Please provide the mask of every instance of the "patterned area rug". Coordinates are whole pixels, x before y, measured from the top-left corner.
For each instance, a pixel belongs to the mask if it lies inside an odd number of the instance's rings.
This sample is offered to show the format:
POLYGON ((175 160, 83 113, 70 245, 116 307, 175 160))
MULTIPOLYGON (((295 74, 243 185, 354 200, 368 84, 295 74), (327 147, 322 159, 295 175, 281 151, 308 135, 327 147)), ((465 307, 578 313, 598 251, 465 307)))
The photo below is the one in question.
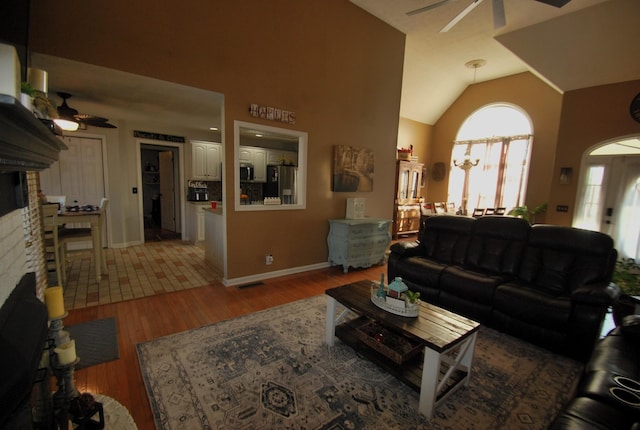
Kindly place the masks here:
POLYGON ((323 343, 326 317, 326 296, 318 296, 245 316, 138 344, 137 350, 143 376, 158 429, 501 429, 545 429, 572 394, 582 368, 581 364, 484 327, 479 331, 470 384, 452 395, 436 409, 436 416, 430 421, 417 412, 418 394, 337 340, 335 347, 329 348, 323 343))

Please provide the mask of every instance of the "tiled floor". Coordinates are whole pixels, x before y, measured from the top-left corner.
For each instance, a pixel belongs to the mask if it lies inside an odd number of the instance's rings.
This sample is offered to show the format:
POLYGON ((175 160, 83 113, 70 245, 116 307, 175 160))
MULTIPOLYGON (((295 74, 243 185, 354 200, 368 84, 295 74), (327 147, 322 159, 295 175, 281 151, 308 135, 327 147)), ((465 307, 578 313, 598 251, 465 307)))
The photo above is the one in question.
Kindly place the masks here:
POLYGON ((139 298, 161 293, 187 289, 220 282, 222 276, 204 262, 204 248, 177 240, 169 241, 148 242, 144 244, 120 249, 105 249, 108 273, 103 275, 99 285, 95 278, 95 270, 91 251, 83 251, 74 253, 69 256, 70 265, 67 284, 64 289, 65 307, 69 310, 139 298))

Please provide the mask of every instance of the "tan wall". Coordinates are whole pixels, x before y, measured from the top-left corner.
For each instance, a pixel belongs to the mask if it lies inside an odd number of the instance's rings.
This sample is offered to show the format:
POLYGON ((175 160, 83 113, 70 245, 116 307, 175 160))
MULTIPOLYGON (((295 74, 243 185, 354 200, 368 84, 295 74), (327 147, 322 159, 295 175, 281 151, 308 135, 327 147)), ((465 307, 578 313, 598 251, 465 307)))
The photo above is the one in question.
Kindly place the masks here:
MULTIPOLYGON (((413 155, 418 157, 418 161, 428 167, 430 166, 430 155, 433 138, 433 126, 418 122, 401 116, 399 124, 397 148, 408 148, 413 144, 413 155)), ((425 188, 420 189, 420 195, 426 198, 428 191, 430 170, 428 168, 425 184, 425 188)))
POLYGON ((570 225, 573 217, 582 156, 595 145, 621 137, 640 134, 640 124, 632 119, 629 112, 630 103, 634 96, 640 92, 640 79, 616 84, 600 86, 564 93, 559 135, 552 181, 552 187, 549 203, 551 209, 547 216, 547 221, 555 224, 570 225), (561 167, 569 167, 573 169, 572 182, 567 185, 560 185, 559 176, 561 167), (569 205, 569 212, 563 213, 555 211, 556 205, 569 205))
MULTIPOLYGON (((30 50, 223 93, 225 97, 225 163, 233 165, 233 120, 255 121, 248 114, 249 103, 269 105, 296 112, 298 122, 291 128, 309 133, 307 209, 302 211, 254 212, 235 213, 231 203, 235 197, 231 168, 227 168, 225 187, 228 235, 228 278, 237 278, 267 272, 264 255, 272 252, 275 260, 269 271, 322 263, 327 261, 327 219, 344 217, 347 196, 366 197, 366 215, 391 218, 393 191, 394 159, 397 137, 405 36, 346 0, 262 0, 166 2, 107 0, 78 3, 70 0, 44 0, 33 3, 30 31, 30 50), (331 159, 333 145, 349 145, 371 148, 375 155, 375 180, 373 193, 331 193, 331 159)), ((281 123, 259 121, 265 124, 280 127, 281 123)))
MULTIPOLYGON (((478 108, 491 103, 506 102, 519 106, 530 116, 533 126, 534 138, 526 204, 531 208, 545 202, 550 206, 547 213, 542 216, 536 217, 536 221, 569 226, 572 221, 582 158, 586 151, 595 145, 618 138, 640 133, 640 125, 629 116, 629 105, 633 97, 640 92, 640 81, 633 81, 566 92, 561 95, 529 72, 470 86, 452 105, 433 127, 434 139, 427 157, 430 163, 442 161, 449 165, 451 154, 451 145, 463 121, 478 108), (560 185, 560 167, 569 167, 573 169, 572 182, 567 185, 560 185), (555 211, 557 205, 566 205, 570 208, 568 213, 555 211)), ((446 199, 448 180, 438 182, 430 181, 428 199, 436 201, 446 199)))
MULTIPOLYGON (((518 106, 528 114, 532 123, 534 138, 528 184, 526 204, 531 208, 549 200, 551 182, 560 118, 562 96, 531 73, 523 73, 470 86, 450 107, 434 126, 434 137, 430 157, 431 162, 443 162, 449 167, 452 145, 461 125, 468 116, 483 106, 494 103, 506 103, 518 106)), ((447 201, 448 171, 444 181, 431 181, 429 187, 429 199, 435 201, 447 201)))

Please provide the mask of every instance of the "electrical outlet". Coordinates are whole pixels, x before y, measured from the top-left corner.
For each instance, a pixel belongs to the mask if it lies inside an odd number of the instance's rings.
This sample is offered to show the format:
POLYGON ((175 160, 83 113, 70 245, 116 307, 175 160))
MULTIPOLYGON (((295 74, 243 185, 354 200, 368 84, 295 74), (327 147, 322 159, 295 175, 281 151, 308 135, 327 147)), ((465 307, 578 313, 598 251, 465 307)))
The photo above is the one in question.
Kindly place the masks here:
POLYGON ((265 264, 267 265, 271 265, 273 262, 273 256, 271 254, 267 254, 269 255, 266 255, 265 264))

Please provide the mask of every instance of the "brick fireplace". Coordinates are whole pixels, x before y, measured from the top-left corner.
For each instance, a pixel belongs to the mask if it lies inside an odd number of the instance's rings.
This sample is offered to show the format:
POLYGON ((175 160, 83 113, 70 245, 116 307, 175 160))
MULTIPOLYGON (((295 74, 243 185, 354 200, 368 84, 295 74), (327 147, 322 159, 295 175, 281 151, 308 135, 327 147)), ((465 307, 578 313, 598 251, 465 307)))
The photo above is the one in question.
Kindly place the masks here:
POLYGON ((0 307, 26 272, 35 272, 37 285, 36 289, 38 298, 43 299, 43 292, 47 285, 47 276, 42 237, 42 232, 38 199, 39 178, 37 172, 27 172, 24 176, 27 189, 28 201, 26 206, 22 208, 15 208, 0 217, 0 307))

